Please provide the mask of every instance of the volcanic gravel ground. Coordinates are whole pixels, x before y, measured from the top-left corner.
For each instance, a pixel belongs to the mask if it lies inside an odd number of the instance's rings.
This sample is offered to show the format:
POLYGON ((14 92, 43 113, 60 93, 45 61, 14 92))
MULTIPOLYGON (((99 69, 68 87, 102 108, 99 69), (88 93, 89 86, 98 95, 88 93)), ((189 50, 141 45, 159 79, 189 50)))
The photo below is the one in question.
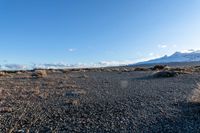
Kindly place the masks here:
POLYGON ((153 78, 151 75, 155 72, 149 71, 117 72, 103 72, 87 71, 85 72, 71 71, 64 73, 61 71, 57 71, 53 72, 49 72, 47 77, 41 78, 33 78, 30 73, 14 74, 9 77, 0 77, 0 133, 13 132, 57 132, 59 133, 74 132, 139 132, 147 133, 152 132, 200 132, 200 105, 188 102, 188 99, 193 89, 197 88, 197 83, 200 82, 200 73, 185 74, 170 78, 153 78))

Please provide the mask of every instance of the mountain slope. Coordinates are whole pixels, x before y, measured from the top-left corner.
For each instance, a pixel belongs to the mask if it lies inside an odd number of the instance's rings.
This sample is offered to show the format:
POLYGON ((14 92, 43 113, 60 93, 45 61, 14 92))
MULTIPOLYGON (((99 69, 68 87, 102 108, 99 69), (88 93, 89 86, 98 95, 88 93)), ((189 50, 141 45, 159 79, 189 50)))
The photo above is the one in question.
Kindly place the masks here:
POLYGON ((173 54, 170 56, 166 56, 159 58, 143 62, 137 63, 138 64, 147 64, 160 63, 164 63, 179 62, 189 62, 200 61, 200 50, 196 50, 198 51, 192 51, 184 53, 180 52, 177 52, 173 54))

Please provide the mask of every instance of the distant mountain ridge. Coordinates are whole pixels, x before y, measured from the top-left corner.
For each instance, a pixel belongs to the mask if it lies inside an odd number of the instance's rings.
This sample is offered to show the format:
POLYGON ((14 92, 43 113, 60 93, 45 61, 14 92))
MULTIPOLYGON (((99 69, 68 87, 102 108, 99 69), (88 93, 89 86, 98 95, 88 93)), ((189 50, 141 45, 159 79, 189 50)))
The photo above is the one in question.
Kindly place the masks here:
POLYGON ((170 56, 168 56, 166 55, 160 58, 155 59, 147 61, 136 63, 139 64, 151 64, 166 63, 181 62, 189 62, 200 61, 200 50, 190 50, 186 52, 176 52, 170 56))

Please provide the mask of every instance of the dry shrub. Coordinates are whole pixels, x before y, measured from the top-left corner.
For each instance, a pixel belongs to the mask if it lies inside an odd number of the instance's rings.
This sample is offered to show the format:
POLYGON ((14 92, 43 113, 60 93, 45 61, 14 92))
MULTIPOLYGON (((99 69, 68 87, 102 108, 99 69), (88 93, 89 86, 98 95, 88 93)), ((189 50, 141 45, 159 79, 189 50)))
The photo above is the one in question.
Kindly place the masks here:
POLYGON ((35 70, 33 74, 32 75, 33 77, 40 78, 47 77, 47 73, 46 70, 35 70))
POLYGON ((34 94, 38 96, 38 94, 39 96, 41 92, 40 91, 39 87, 36 87, 34 90, 34 94))
POLYGON ((194 70, 196 72, 200 72, 200 67, 195 67, 194 70))
POLYGON ((61 69, 60 71, 63 73, 69 73, 71 71, 68 69, 61 69))
POLYGON ((153 74, 153 77, 158 78, 165 78, 174 77, 178 75, 179 74, 173 71, 158 71, 160 72, 155 72, 157 73, 153 74))
POLYGON ((200 85, 198 82, 196 89, 194 89, 188 99, 189 102, 196 103, 200 103, 200 85))
POLYGON ((148 68, 138 67, 133 70, 135 71, 149 71, 149 69, 148 68))
POLYGON ((162 70, 166 68, 168 66, 164 65, 156 65, 151 69, 154 70, 162 70))
POLYGON ((179 74, 190 74, 195 71, 191 68, 171 68, 169 67, 164 70, 173 71, 179 74))
POLYGON ((120 69, 118 68, 112 68, 111 70, 114 72, 120 72, 120 69))
POLYGON ((130 72, 131 70, 132 69, 122 68, 121 72, 130 72))
POLYGON ((9 74, 5 72, 0 72, 0 77, 7 76, 9 76, 9 74))
POLYGON ((114 71, 110 68, 104 70, 107 72, 112 72, 114 71))
POLYGON ((23 72, 20 71, 16 72, 16 74, 23 74, 21 73, 23 72))
POLYGON ((75 72, 81 72, 82 69, 80 68, 72 68, 74 69, 70 69, 70 71, 75 72))
POLYGON ((55 69, 48 69, 47 71, 51 73, 54 73, 58 71, 55 69))
POLYGON ((101 72, 105 71, 105 68, 93 68, 89 71, 96 72, 101 72))

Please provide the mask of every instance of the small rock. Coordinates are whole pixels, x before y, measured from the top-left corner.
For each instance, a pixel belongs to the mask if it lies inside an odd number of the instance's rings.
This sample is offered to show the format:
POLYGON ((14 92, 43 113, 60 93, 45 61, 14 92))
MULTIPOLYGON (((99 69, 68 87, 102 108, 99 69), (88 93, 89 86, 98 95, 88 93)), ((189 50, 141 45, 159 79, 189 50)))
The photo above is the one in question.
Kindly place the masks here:
POLYGON ((80 101, 76 99, 77 100, 71 99, 67 99, 65 102, 65 104, 69 105, 73 105, 76 106, 80 104, 80 101))
POLYGON ((8 107, 0 107, 0 113, 9 113, 13 111, 12 108, 8 107))
POLYGON ((78 97, 82 95, 85 95, 86 93, 86 91, 82 90, 70 90, 66 92, 65 95, 65 96, 70 97, 78 97))

